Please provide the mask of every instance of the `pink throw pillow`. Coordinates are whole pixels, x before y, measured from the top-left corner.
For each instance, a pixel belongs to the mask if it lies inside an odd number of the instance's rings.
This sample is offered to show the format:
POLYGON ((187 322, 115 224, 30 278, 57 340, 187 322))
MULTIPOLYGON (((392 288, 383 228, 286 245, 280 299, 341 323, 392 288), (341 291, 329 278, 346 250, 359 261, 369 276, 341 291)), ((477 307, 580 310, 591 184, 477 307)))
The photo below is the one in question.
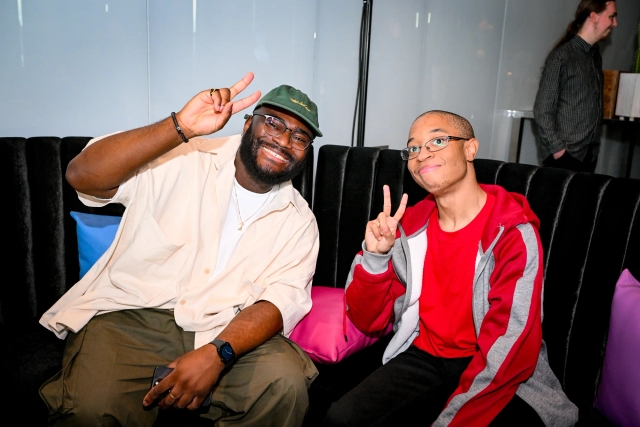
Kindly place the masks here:
POLYGON ((629 270, 625 269, 617 282, 612 303, 609 331, 606 347, 601 380, 594 405, 609 421, 618 426, 640 426, 640 365, 637 358, 640 353, 640 282, 632 276, 629 270))
POLYGON ((313 286, 311 292, 313 304, 311 311, 304 317, 291 333, 290 338, 300 346, 309 356, 313 361, 323 364, 335 364, 352 354, 374 343, 392 331, 392 323, 384 331, 371 335, 366 335, 358 330, 348 318, 345 313, 344 304, 345 289, 319 286, 313 286), (345 331, 347 339, 345 341, 345 331))

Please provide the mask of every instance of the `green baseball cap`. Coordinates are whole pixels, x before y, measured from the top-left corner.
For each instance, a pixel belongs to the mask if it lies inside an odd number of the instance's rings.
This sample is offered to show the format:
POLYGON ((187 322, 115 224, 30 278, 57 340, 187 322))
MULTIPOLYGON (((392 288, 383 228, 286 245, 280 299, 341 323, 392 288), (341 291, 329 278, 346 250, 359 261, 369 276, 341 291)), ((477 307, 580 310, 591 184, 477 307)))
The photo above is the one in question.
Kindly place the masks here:
POLYGON ((301 121, 308 125, 312 130, 316 136, 321 137, 323 136, 319 128, 317 108, 316 104, 304 93, 288 85, 282 85, 273 89, 261 98, 254 109, 254 110, 263 105, 269 105, 279 107, 292 113, 299 117, 301 121))

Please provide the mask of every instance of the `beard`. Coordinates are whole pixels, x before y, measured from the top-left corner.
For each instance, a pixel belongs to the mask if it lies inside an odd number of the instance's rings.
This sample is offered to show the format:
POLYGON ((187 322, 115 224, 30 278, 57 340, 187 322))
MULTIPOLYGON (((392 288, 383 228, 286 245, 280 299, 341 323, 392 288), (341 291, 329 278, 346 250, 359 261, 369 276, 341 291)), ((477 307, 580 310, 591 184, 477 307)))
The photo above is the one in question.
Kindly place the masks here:
POLYGON ((253 133, 251 127, 242 137, 239 150, 240 158, 248 173, 252 178, 261 183, 269 185, 276 185, 290 180, 300 173, 305 166, 307 157, 300 161, 288 152, 284 150, 277 144, 267 142, 261 138, 253 138, 253 133), (258 150, 263 145, 289 161, 288 165, 284 170, 277 172, 267 167, 263 168, 258 164, 257 160, 258 150))

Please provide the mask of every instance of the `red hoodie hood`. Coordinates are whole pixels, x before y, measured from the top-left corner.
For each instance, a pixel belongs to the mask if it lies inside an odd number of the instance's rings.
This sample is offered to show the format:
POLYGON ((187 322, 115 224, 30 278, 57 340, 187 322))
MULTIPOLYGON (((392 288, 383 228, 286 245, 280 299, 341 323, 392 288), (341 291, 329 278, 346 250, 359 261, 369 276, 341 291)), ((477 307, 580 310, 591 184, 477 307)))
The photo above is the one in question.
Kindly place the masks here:
MULTIPOLYGON (((524 223, 531 223, 538 231, 539 227, 539 220, 531 208, 526 198, 521 194, 506 191, 503 187, 497 185, 479 184, 486 193, 495 196, 495 202, 482 236, 482 245, 485 250, 494 241, 502 226, 508 229, 524 223)), ((407 236, 410 236, 422 228, 427 222, 436 205, 434 196, 430 194, 426 198, 415 205, 407 209, 400 222, 407 236)))

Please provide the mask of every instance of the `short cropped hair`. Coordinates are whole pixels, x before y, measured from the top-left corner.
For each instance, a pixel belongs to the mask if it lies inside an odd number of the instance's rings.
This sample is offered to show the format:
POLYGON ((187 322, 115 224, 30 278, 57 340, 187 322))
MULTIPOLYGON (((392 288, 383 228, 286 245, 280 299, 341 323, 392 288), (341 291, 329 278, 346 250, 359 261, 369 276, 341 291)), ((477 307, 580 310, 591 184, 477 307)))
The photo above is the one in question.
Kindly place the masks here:
POLYGON ((439 110, 431 110, 422 114, 415 119, 414 122, 424 116, 429 115, 437 115, 446 118, 456 129, 461 135, 453 135, 470 139, 475 137, 474 131, 472 126, 468 120, 461 116, 447 111, 439 110))

